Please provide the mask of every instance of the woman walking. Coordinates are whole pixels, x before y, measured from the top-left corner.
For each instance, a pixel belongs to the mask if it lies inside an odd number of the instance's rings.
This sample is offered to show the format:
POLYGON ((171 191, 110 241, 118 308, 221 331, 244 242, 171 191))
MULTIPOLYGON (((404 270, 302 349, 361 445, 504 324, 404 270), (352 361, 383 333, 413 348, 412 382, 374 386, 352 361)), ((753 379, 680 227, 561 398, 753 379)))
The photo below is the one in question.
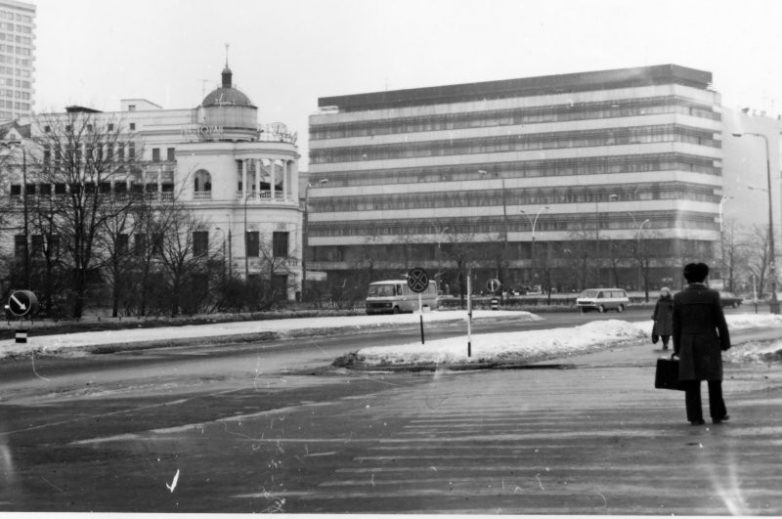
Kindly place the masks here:
POLYGON ((663 287, 660 291, 658 300, 655 306, 652 317, 654 324, 652 333, 655 344, 654 336, 658 336, 662 342, 663 350, 667 350, 670 337, 673 333, 673 299, 669 288, 663 287))

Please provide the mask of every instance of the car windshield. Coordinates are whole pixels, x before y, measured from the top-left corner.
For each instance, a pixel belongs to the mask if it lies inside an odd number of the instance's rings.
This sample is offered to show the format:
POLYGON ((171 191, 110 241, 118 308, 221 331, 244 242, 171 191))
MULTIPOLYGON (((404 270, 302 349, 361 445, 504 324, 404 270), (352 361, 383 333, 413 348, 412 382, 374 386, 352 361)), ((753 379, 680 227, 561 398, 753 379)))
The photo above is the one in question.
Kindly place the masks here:
POLYGON ((598 290, 584 290, 580 295, 579 297, 586 298, 593 298, 597 297, 598 293, 598 290))
POLYGON ((395 295, 394 290, 395 284, 370 284, 368 291, 368 297, 387 297, 395 295))

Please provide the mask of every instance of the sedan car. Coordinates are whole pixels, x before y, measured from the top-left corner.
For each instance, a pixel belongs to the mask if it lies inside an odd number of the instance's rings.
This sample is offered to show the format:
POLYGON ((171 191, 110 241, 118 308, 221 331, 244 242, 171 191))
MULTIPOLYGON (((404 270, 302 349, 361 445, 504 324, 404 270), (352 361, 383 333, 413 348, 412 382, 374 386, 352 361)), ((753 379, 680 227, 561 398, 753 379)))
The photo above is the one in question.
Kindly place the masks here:
POLYGON ((741 304, 743 300, 742 298, 730 292, 725 292, 721 291, 720 294, 721 307, 727 307, 738 308, 741 304))

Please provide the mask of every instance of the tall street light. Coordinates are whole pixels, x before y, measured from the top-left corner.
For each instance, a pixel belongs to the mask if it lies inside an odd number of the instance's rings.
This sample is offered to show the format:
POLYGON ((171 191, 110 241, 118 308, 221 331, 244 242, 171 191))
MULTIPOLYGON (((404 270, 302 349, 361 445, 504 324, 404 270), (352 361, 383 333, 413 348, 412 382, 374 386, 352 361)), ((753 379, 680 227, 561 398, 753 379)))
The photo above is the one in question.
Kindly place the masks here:
MULTIPOLYGON (((724 284, 725 277, 725 273, 727 269, 725 258, 725 241, 724 237, 725 233, 724 228, 724 206, 727 201, 734 197, 725 195, 721 199, 719 205, 720 242, 720 247, 721 269, 722 269, 721 276, 724 284)), ((733 287, 730 279, 727 289, 732 291, 733 287)))
POLYGON ((220 226, 215 227, 215 231, 219 231, 222 236, 222 250, 221 254, 222 262, 222 271, 223 281, 225 281, 226 275, 226 239, 224 230, 220 226))
POLYGON ((771 280, 771 292, 770 313, 776 314, 780 313, 780 307, 776 291, 776 277, 775 254, 773 222, 772 197, 772 188, 770 164, 769 142, 768 138, 765 134, 753 132, 745 132, 743 133, 732 133, 736 137, 741 137, 744 135, 749 135, 759 137, 763 139, 765 146, 766 169, 767 175, 768 197, 769 241, 770 256, 769 267, 769 273, 771 280))
MULTIPOLYGON (((599 193, 596 193, 595 198, 595 252, 596 274, 596 286, 600 286, 600 236, 599 232, 600 226, 599 197, 599 193)), ((611 194, 607 197, 609 202, 618 198, 617 194, 611 194)), ((611 247, 609 242, 609 249, 611 247)), ((610 255, 610 249, 609 251, 609 257, 610 255)), ((609 227, 607 223, 607 228, 609 227)), ((610 240, 610 233, 609 238, 610 240)))
MULTIPOLYGON (((633 222, 633 226, 638 228, 636 232, 636 258, 639 264, 638 275, 638 285, 639 291, 641 286, 642 268, 643 259, 641 252, 641 234, 644 224, 651 223, 650 219, 645 219, 639 226, 634 214, 625 210, 625 214, 629 215, 633 222)), ((648 302, 648 282, 644 283, 645 291, 645 301, 648 302)))
MULTIPOLYGON (((646 219, 638 226, 637 237, 637 243, 636 248, 639 261, 639 277, 638 281, 639 289, 641 284, 642 278, 642 263, 641 240, 642 232, 644 225, 652 223, 650 219, 646 219)), ((649 297, 648 282, 647 277, 643 277, 644 282, 645 302, 649 302, 649 297)))
POLYGON ((519 212, 524 215, 530 223, 531 229, 531 244, 532 266, 534 271, 536 264, 536 250, 535 231, 537 222, 540 215, 544 210, 548 210, 550 206, 542 206, 537 212, 533 220, 530 215, 523 210, 519 212))
MULTIPOLYGON (((501 287, 504 283, 503 269, 507 258, 508 238, 507 211, 506 189, 505 184, 505 179, 495 172, 491 174, 500 179, 501 183, 501 189, 503 212, 503 244, 500 268, 498 270, 498 276, 501 287)), ((480 169, 477 173, 482 176, 487 176, 490 174, 485 170, 480 169)))
MULTIPOLYGON (((309 201, 309 189, 314 186, 312 183, 308 183, 305 188, 305 195, 303 215, 303 225, 302 227, 303 233, 302 268, 302 301, 304 301, 306 296, 306 285, 307 275, 306 260, 308 244, 308 223, 309 201)), ((322 178, 317 183, 323 185, 330 181, 326 178, 322 178)))

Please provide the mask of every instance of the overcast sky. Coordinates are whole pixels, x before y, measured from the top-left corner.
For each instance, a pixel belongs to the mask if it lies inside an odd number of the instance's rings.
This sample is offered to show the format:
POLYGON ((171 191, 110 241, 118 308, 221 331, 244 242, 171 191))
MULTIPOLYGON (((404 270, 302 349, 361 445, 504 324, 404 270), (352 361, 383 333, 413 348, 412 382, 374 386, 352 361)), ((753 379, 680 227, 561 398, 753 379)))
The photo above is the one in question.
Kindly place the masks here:
POLYGON ((171 109, 199 106, 204 94, 217 86, 225 60, 225 43, 230 44, 229 59, 236 86, 248 95, 259 108, 259 123, 281 121, 300 134, 301 169, 307 169, 307 117, 316 110, 318 97, 407 88, 671 63, 712 71, 715 85, 727 106, 749 106, 776 114, 782 111, 782 1, 774 0, 579 0, 105 0, 27 0, 37 5, 36 111, 62 111, 67 104, 87 105, 105 111, 118 110, 121 98, 145 98, 171 109))

